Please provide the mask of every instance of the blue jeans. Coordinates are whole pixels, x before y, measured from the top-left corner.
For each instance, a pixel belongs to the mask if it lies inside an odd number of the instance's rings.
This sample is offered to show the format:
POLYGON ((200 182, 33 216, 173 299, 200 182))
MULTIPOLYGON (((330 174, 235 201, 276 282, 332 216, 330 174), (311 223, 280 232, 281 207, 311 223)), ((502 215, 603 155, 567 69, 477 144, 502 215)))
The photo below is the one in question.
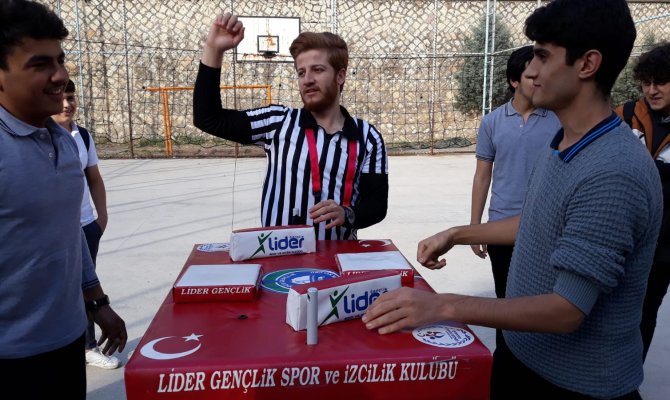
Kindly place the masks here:
MULTIPOLYGON (((99 243, 102 236, 102 230, 95 220, 94 221, 82 227, 86 238, 90 254, 95 266, 99 245, 99 243)), ((85 332, 85 347, 87 350, 95 348, 97 345, 95 337, 95 325, 89 316, 87 328, 85 332)))

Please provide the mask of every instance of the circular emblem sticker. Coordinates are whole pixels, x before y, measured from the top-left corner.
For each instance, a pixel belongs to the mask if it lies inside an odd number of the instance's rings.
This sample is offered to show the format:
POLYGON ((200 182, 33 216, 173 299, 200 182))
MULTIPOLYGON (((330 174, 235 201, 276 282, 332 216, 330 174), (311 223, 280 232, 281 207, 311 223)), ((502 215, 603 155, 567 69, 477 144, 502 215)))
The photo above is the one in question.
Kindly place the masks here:
POLYGON ((470 332, 464 329, 440 324, 435 324, 414 329, 412 333, 415 339, 419 341, 433 346, 447 348, 457 348, 466 346, 470 344, 474 341, 474 335, 470 332))
POLYGON ((230 243, 205 243, 207 244, 202 244, 196 247, 197 251, 207 252, 228 251, 229 251, 230 247, 230 243))
POLYGON ((338 277, 336 273, 328 270, 309 268, 295 268, 276 271, 264 275, 261 282, 263 288, 274 292, 287 294, 292 286, 306 283, 322 281, 323 280, 338 277))

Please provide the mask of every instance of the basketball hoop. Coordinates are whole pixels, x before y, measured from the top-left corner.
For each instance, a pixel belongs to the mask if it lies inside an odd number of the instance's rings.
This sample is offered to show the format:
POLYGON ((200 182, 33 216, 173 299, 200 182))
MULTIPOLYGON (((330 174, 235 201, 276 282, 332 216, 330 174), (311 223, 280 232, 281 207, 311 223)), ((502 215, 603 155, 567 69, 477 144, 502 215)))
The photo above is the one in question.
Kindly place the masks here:
POLYGON ((300 33, 300 18, 293 17, 240 16, 239 19, 243 24, 245 28, 245 37, 238 45, 235 52, 235 62, 241 62, 289 63, 293 61, 290 52, 290 46, 292 42, 300 33))
POLYGON ((279 35, 257 35, 257 51, 262 57, 266 59, 270 59, 275 57, 279 51, 279 35))
POLYGON ((261 51, 261 56, 266 59, 272 59, 276 57, 278 53, 278 51, 275 51, 267 50, 262 52, 261 51))

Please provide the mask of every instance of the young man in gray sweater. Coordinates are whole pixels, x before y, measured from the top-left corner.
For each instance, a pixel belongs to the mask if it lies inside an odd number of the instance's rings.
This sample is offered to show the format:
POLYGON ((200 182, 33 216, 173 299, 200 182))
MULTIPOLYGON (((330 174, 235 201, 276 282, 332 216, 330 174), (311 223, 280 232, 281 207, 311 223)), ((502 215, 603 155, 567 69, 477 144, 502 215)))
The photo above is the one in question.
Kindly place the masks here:
POLYGON ((526 20, 525 33, 535 44, 535 56, 524 73, 534 81, 533 104, 555 111, 563 127, 538 160, 532 173, 521 215, 491 223, 450 228, 419 242, 417 260, 428 268, 442 268, 447 262, 438 258, 457 244, 515 244, 507 285, 506 299, 494 299, 451 294, 438 294, 403 288, 378 297, 362 320, 368 328, 385 334, 408 328, 448 320, 503 329, 504 342, 495 350, 491 380, 491 399, 523 398, 552 399, 640 399, 637 389, 643 380, 642 343, 639 327, 646 284, 660 226, 662 196, 659 175, 645 148, 611 109, 608 100, 613 83, 627 61, 637 33, 625 0, 556 0, 538 9, 526 20))

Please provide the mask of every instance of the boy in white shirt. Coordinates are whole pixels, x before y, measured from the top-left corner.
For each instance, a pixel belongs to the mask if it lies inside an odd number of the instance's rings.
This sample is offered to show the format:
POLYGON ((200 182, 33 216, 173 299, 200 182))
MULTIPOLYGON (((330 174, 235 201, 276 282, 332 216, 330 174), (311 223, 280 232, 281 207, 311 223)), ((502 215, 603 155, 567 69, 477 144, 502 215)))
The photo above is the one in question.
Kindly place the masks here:
MULTIPOLYGON (((77 102, 75 94, 75 83, 70 79, 65 89, 62 112, 52 116, 53 120, 71 133, 76 142, 80 161, 85 175, 84 184, 84 191, 81 206, 81 224, 85 234, 92 259, 95 265, 100 240, 107 224, 108 218, 106 202, 106 192, 103 180, 98 167, 98 160, 95 145, 92 137, 88 131, 74 122, 74 117, 77 110, 77 102), (96 218, 91 201, 92 200, 97 214, 96 218)), ((94 323, 89 316, 86 334, 86 364, 106 369, 116 369, 120 364, 116 357, 103 354, 96 344, 94 323)))

